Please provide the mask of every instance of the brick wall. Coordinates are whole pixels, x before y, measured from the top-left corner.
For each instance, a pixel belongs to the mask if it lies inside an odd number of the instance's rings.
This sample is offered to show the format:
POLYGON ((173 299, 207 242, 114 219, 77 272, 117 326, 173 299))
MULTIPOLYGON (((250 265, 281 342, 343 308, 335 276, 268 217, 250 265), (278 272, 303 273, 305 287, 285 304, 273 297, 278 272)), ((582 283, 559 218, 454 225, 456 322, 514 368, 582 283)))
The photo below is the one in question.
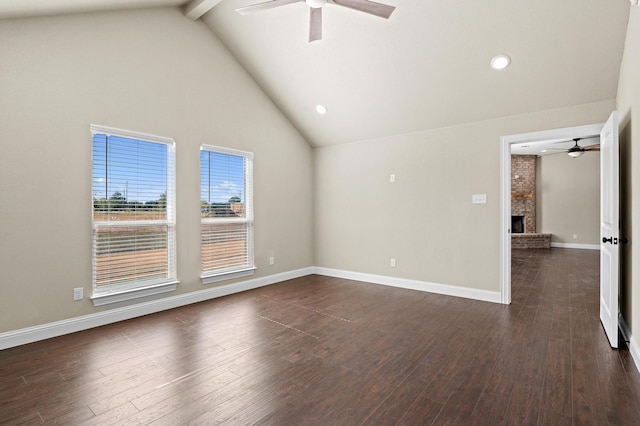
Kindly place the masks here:
POLYGON ((536 156, 530 155, 511 155, 511 180, 512 192, 511 207, 512 215, 524 216, 525 224, 525 233, 536 233, 536 156))
POLYGON ((551 248, 551 234, 512 234, 512 249, 532 249, 551 248))

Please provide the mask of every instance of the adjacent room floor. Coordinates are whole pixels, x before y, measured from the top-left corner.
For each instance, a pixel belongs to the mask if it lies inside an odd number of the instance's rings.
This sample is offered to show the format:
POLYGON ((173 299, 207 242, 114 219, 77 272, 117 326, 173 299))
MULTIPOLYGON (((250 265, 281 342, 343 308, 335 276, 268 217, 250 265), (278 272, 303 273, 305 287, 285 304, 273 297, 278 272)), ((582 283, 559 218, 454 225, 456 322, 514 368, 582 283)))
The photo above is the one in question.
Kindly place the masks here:
POLYGON ((277 425, 442 424, 635 425, 640 421, 640 378, 627 349, 611 350, 598 320, 598 251, 548 249, 540 250, 513 250, 513 304, 507 306, 320 276, 310 276, 251 291, 16 348, 0 351, 0 424, 90 424, 97 425, 270 424, 277 425))

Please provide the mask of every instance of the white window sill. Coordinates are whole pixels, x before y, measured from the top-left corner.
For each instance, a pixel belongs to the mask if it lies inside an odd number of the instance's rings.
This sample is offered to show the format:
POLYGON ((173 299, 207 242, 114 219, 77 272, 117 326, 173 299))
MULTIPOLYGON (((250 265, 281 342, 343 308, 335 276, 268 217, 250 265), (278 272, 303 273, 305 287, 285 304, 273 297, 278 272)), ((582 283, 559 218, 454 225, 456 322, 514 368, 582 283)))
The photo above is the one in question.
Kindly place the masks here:
POLYGON ((205 274, 201 275, 201 279, 203 284, 210 284, 215 282, 219 282, 225 280, 248 276, 253 275, 256 269, 255 267, 251 267, 246 269, 223 272, 205 274))
POLYGON ((171 282, 156 285, 117 292, 93 295, 91 298, 94 306, 100 306, 149 296, 174 291, 177 287, 178 281, 171 282))

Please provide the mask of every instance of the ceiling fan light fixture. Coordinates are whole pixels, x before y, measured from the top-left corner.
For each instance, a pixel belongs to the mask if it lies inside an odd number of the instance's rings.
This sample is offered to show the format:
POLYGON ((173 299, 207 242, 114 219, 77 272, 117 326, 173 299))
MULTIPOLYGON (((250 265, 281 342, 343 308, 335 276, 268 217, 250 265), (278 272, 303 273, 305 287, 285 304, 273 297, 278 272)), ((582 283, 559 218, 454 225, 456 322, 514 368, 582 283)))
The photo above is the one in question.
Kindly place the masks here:
POLYGON ((490 63, 491 67, 495 70, 501 70, 506 68, 510 65, 511 59, 508 55, 502 54, 496 56, 492 59, 490 63))
POLYGON ((327 2, 327 0, 305 0, 306 3, 309 7, 314 8, 320 8, 324 6, 327 2))
POLYGON ((576 150, 577 151, 570 151, 569 150, 568 155, 573 158, 577 158, 583 155, 584 153, 584 151, 580 151, 576 150))

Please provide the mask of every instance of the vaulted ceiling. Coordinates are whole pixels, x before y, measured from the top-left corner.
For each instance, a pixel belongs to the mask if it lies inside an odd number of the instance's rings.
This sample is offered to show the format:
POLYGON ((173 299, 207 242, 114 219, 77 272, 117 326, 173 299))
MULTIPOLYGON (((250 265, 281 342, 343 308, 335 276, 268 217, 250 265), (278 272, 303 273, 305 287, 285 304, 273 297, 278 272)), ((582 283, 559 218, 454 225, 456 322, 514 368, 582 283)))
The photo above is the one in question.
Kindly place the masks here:
POLYGON ((221 40, 287 117, 314 146, 343 143, 606 100, 615 98, 630 4, 628 0, 539 0, 535 1, 487 0, 378 0, 397 8, 387 20, 332 4, 324 5, 322 40, 308 43, 309 9, 304 1, 244 16, 233 10, 262 0, 3 0, 0 4, 0 19, 133 8, 180 6, 191 19, 202 19, 221 40), (488 63, 496 54, 508 54, 512 59, 511 66, 501 71, 492 70, 488 63), (325 105, 329 112, 320 116, 315 109, 318 104, 325 105))

